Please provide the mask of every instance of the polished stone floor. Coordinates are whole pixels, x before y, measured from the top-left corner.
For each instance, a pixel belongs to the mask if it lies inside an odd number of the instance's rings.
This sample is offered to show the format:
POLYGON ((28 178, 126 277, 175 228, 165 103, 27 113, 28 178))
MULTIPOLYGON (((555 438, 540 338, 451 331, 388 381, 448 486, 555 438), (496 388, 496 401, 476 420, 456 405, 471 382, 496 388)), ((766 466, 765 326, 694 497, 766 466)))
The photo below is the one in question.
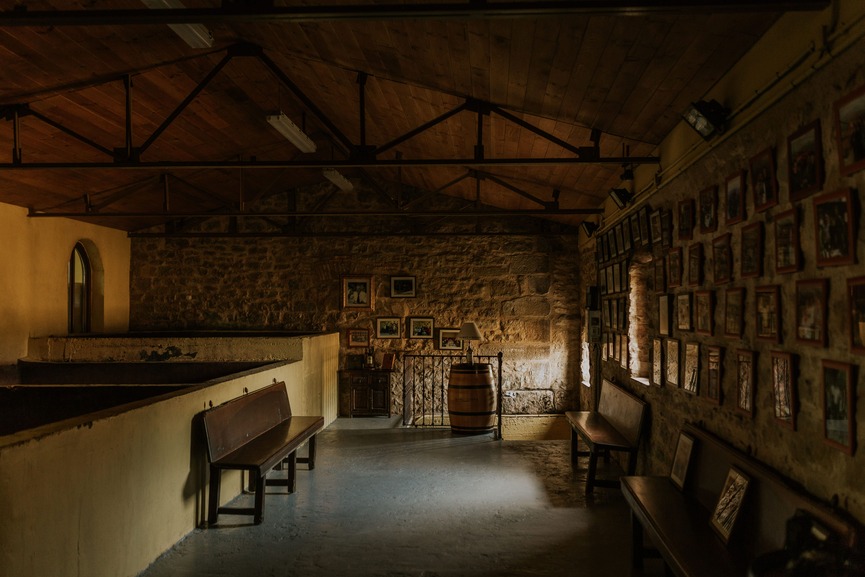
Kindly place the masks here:
MULTIPOLYGON (((383 577, 508 576, 629 576, 629 511, 617 489, 596 489, 593 498, 584 496, 586 462, 570 464, 568 441, 496 441, 491 435, 455 436, 448 430, 423 430, 399 427, 396 418, 340 419, 320 434, 316 467, 312 472, 298 465, 297 493, 286 496, 279 487, 268 488, 263 524, 253 525, 250 517, 221 515, 217 526, 194 531, 143 572, 142 577, 243 576, 379 576, 383 577)), ((662 575, 662 568, 649 565, 645 575, 662 575)), ((244 494, 235 501, 251 501, 253 497, 244 494)))

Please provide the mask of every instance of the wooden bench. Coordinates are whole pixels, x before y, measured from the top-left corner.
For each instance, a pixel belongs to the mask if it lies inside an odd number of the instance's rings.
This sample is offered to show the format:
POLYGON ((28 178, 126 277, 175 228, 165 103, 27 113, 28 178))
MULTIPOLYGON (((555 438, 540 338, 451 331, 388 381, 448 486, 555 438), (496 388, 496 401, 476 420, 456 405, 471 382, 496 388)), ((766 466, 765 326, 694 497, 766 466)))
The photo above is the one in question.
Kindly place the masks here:
POLYGON ((315 466, 315 435, 324 428, 323 416, 293 416, 284 382, 278 382, 205 411, 203 417, 210 466, 209 523, 216 523, 219 513, 253 515, 256 525, 262 522, 266 485, 287 486, 289 494, 295 491, 296 462, 306 462, 310 471, 315 466), (255 495, 254 508, 219 506, 221 475, 223 470, 238 470, 250 472, 249 484, 255 495), (287 463, 287 479, 267 479, 268 472, 287 463), (308 458, 297 458, 296 450, 308 441, 308 458))
POLYGON ((620 479, 623 494, 631 509, 633 568, 642 571, 644 557, 661 555, 668 573, 680 577, 738 577, 775 574, 771 572, 751 571, 754 560, 780 550, 785 546, 786 522, 799 511, 807 513, 822 527, 820 531, 829 536, 827 542, 842 548, 854 548, 857 544, 861 530, 855 521, 821 503, 766 466, 734 448, 709 432, 689 424, 682 428, 694 441, 684 486, 681 490, 669 477, 627 476, 620 479), (735 467, 750 480, 729 541, 725 544, 710 524, 710 516, 716 505, 731 466, 735 467), (644 533, 651 539, 654 549, 644 547, 644 533))
POLYGON ((592 494, 594 486, 619 487, 618 480, 596 480, 597 461, 599 454, 603 454, 608 462, 610 451, 628 452, 627 474, 633 475, 636 468, 637 452, 647 406, 645 402, 605 379, 602 383, 597 411, 571 411, 564 413, 571 426, 571 460, 576 461, 578 456, 589 455, 589 467, 586 486, 586 494, 592 494), (578 451, 578 439, 582 439, 589 451, 578 451))

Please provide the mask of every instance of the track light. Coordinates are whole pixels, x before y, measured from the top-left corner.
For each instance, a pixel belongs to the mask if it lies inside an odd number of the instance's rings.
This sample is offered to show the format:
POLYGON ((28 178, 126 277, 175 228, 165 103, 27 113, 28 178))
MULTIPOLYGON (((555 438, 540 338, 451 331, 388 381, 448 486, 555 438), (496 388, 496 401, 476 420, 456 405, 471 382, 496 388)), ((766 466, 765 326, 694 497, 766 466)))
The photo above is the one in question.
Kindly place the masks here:
POLYGON ((684 114, 684 119, 704 140, 708 140, 716 133, 720 134, 724 132, 726 128, 726 122, 729 111, 715 100, 707 101, 700 100, 691 104, 684 114))
MULTIPOLYGON (((213 46, 213 38, 209 29, 202 24, 196 24, 167 24, 173 31, 192 48, 199 48, 197 49, 209 48, 213 46)), ((152 9, 181 9, 186 7, 178 0, 141 0, 146 7, 152 9)))
POLYGON ((266 117, 267 121, 289 141, 302 152, 309 153, 315 152, 317 148, 315 142, 285 115, 281 112, 266 117))
POLYGON ((633 199, 633 196, 631 192, 624 188, 612 188, 609 192, 610 197, 619 209, 623 209, 631 203, 633 199))
POLYGON ((335 169, 330 168, 326 169, 323 169, 323 175, 330 181, 343 191, 349 191, 353 189, 353 184, 339 172, 335 169))
POLYGON ((599 225, 593 222, 588 221, 584 221, 581 223, 581 227, 587 237, 592 237, 594 233, 599 229, 599 225))

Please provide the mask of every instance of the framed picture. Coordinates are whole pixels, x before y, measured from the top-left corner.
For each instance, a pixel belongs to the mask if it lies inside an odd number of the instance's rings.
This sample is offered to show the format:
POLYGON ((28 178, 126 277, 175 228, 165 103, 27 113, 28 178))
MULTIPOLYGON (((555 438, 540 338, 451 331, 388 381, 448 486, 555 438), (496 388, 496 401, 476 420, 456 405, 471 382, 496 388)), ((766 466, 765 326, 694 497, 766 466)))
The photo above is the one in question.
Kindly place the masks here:
POLYGON ((676 247, 669 250, 666 260, 668 265, 667 278, 667 283, 669 287, 677 287, 682 285, 682 247, 676 247))
POLYGON ((623 369, 628 367, 629 353, 628 341, 629 341, 627 334, 619 334, 618 336, 620 343, 619 342, 620 356, 620 365, 623 369))
POLYGON ((410 317, 408 324, 408 338, 415 339, 432 339, 434 332, 434 319, 429 317, 410 317))
POLYGON ((643 244, 639 222, 639 213, 635 213, 629 216, 629 222, 631 233, 632 242, 634 247, 639 247, 643 244))
POLYGON ((390 290, 391 298, 412 298, 416 297, 416 280, 414 276, 392 276, 390 279, 390 290))
POLYGON ((373 279, 372 275, 365 275, 361 276, 342 276, 342 304, 344 309, 361 310, 373 310, 374 304, 374 296, 373 292, 374 288, 373 279))
POLYGON ((824 435, 825 443, 840 449, 849 455, 853 454, 855 450, 855 431, 854 392, 855 384, 854 365, 823 359, 822 364, 822 384, 824 435))
POLYGON ((376 338, 389 339, 397 339, 401 337, 400 330, 401 319, 398 317, 380 317, 376 319, 376 338))
POLYGON ((662 244, 662 213, 661 209, 657 209, 652 212, 650 219, 651 233, 651 239, 653 244, 658 245, 662 244))
POLYGON ((737 375, 736 379, 737 391, 737 409, 742 412, 753 415, 755 361, 756 354, 754 351, 741 349, 737 351, 736 363, 737 375))
POLYGON ((689 466, 690 458, 694 442, 694 438, 686 433, 680 433, 671 468, 670 477, 671 481, 681 490, 683 489, 686 479, 689 466))
POLYGON ((390 371, 394 369, 395 362, 396 358, 396 353, 384 353, 382 357, 381 369, 390 371))
POLYGON ((693 238, 694 220, 694 200, 689 198, 685 200, 680 201, 678 205, 678 240, 690 240, 693 238))
POLYGON ((349 348, 362 347, 367 349, 370 345, 370 331, 367 329, 349 329, 347 332, 347 340, 349 348))
POLYGON ((820 120, 818 119, 790 135, 787 140, 788 150, 788 176, 790 196, 791 201, 800 200, 821 189, 823 178, 823 166, 821 132, 820 120))
POLYGON ((763 271, 763 222, 756 222, 742 228, 741 233, 741 263, 740 274, 741 278, 757 277, 761 276, 763 271))
POLYGON ((745 188, 745 175, 743 170, 725 179, 725 212, 726 216, 725 223, 729 225, 742 222, 745 216, 745 204, 744 200, 745 188))
POLYGON ((691 305, 691 293, 684 293, 676 295, 676 306, 677 330, 689 331, 692 330, 691 305))
POLYGON ((844 189, 819 196, 814 199, 816 258, 817 266, 853 264, 855 260, 854 217, 855 213, 852 208, 852 195, 850 189, 844 189))
POLYGON ((609 341, 610 333, 603 334, 603 341, 601 345, 601 357, 602 361, 606 361, 608 357, 608 353, 609 341))
POLYGON ((694 294, 694 317, 695 333, 712 336, 713 332, 714 310, 713 311, 714 301, 714 291, 708 290, 696 291, 694 294))
POLYGON ((688 393, 698 395, 700 345, 696 342, 688 342, 685 346, 685 359, 683 381, 683 389, 688 393))
POLYGON ((643 246, 650 245, 651 241, 650 222, 649 208, 645 205, 639 212, 639 224, 643 246))
POLYGON ((709 346, 707 349, 707 375, 706 398, 713 403, 720 405, 722 400, 721 395, 721 388, 723 365, 723 348, 716 346, 709 346))
POLYGON ((865 167, 865 85, 859 88, 835 103, 834 110, 835 132, 839 157, 839 166, 843 175, 849 175, 865 167))
POLYGON ((658 338, 653 338, 652 361, 652 382, 657 386, 662 386, 663 384, 664 367, 663 362, 663 350, 662 339, 658 338))
POLYGON ((672 211, 663 211, 661 217, 662 245, 664 248, 668 248, 672 245, 673 219, 672 211))
POLYGON ((768 285, 755 288, 755 306, 756 338, 763 340, 768 340, 776 343, 780 342, 780 317, 779 313, 780 309, 780 285, 768 285))
POLYGON ((666 341, 666 364, 665 379, 668 384, 678 387, 679 385, 679 341, 675 339, 668 339, 666 341))
POLYGON ((719 535, 724 543, 728 543, 736 521, 745 499, 749 483, 749 479, 741 471, 731 466, 725 481, 717 503, 711 515, 711 525, 719 535))
POLYGON ((698 286, 702 284, 703 258, 703 247, 702 243, 696 243, 689 246, 688 251, 688 284, 691 286, 698 286))
POLYGON ((745 292, 745 288, 732 288, 726 290, 725 298, 724 321, 724 335, 734 337, 741 337, 743 332, 745 292))
POLYGON ((796 339, 801 342, 822 346, 826 346, 827 336, 827 313, 828 279, 814 279, 812 280, 801 280, 796 282, 796 304, 795 308, 796 322, 796 339))
POLYGON ((800 265, 800 249, 799 232, 798 209, 794 208, 780 213, 775 216, 775 273, 786 273, 799 271, 800 265))
POLYGON ((664 292, 667 290, 666 283, 666 264, 665 260, 662 256, 654 261, 654 275, 653 273, 654 288, 655 292, 664 292))
POLYGON ((663 294, 659 296, 659 332, 661 335, 668 336, 672 333, 670 331, 671 319, 671 313, 670 298, 668 294, 663 294))
POLYGON ((789 353, 777 351, 771 351, 771 365, 772 371, 774 415, 776 420, 795 431, 796 426, 795 413, 795 394, 793 356, 789 353))
POLYGON ((715 284, 723 284, 732 281, 732 263, 731 240, 731 233, 727 233, 714 239, 712 244, 713 254, 713 279, 715 284))
POLYGON ((459 329, 453 328, 444 328, 438 330, 437 348, 440 350, 463 350, 463 341, 458 337, 459 329))
POLYGON ((760 212, 778 204, 778 193, 774 152, 771 147, 760 152, 751 158, 749 163, 751 186, 755 212, 760 212))
POLYGON ((849 338, 851 352, 861 353, 865 353, 865 277, 856 277, 858 278, 848 279, 848 318, 850 322, 850 340, 849 338))
POLYGON ((718 187, 715 184, 700 191, 698 197, 698 207, 700 230, 701 233, 705 233, 716 232, 718 225, 718 217, 717 213, 718 197, 718 187))

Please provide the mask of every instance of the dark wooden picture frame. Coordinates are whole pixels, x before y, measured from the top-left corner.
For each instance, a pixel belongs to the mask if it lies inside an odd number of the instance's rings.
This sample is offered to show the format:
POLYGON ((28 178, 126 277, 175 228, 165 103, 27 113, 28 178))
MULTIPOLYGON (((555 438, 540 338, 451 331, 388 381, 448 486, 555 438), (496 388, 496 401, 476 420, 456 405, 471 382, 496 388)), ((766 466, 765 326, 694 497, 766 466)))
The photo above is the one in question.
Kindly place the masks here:
POLYGON ((649 246, 652 242, 651 234, 649 208, 645 205, 639 212, 639 222, 640 230, 643 246, 649 246))
POLYGON ((725 185, 725 225, 729 225, 741 222, 745 219, 745 171, 740 171, 726 178, 725 185))
POLYGON ((847 279, 847 317, 850 323, 849 334, 849 339, 850 351, 854 353, 865 354, 865 276, 847 279))
POLYGON ((846 176, 865 168, 865 84, 836 102, 834 108, 835 133, 841 174, 846 176))
POLYGON ((663 256, 654 260, 653 281, 655 292, 666 292, 667 288, 666 283, 666 260, 663 256))
POLYGON ((710 290, 703 290, 694 292, 694 329, 697 334, 702 334, 712 336, 714 329, 714 291, 710 290))
POLYGON ((732 279, 732 262, 731 239, 731 233, 726 233, 714 239, 712 243, 713 261, 713 280, 715 285, 729 283, 732 279))
POLYGON ((787 140, 788 158, 788 177, 790 200, 795 201, 805 198, 821 189, 823 180, 823 162, 821 129, 820 120, 818 119, 801 128, 789 136, 787 140))
POLYGON ((828 333, 827 308, 829 283, 827 279, 809 279, 796 281, 795 320, 796 341, 819 346, 826 346, 828 333))
POLYGON ((661 294, 658 299, 659 307, 659 335, 668 336, 671 334, 671 311, 670 296, 667 294, 661 294))
POLYGON ((662 244, 663 238, 663 233, 662 210, 659 208, 652 212, 650 217, 651 229, 651 238, 653 245, 658 245, 662 244))
POLYGON ((852 456, 855 452, 856 444, 855 399, 856 377, 855 366, 851 364, 824 359, 822 363, 822 377, 823 421, 824 439, 827 444, 839 449, 845 453, 852 456))
POLYGON ((722 389, 721 385, 723 377, 723 358, 724 348, 717 346, 709 346, 707 349, 707 375, 706 398, 711 402, 718 405, 722 404, 722 389))
POLYGON ((370 331, 367 329, 347 329, 347 344, 348 348, 368 348, 370 345, 370 331))
POLYGON ((366 310, 370 311, 374 309, 375 298, 374 291, 375 291, 374 278, 372 275, 344 275, 342 278, 342 306, 344 309, 357 310, 366 310))
POLYGON ((773 388, 773 397, 774 417, 781 425, 796 430, 796 413, 795 358, 791 353, 779 351, 771 351, 771 369, 773 388))
POLYGON ((736 370, 737 410, 750 416, 753 416, 754 409, 756 362, 756 354, 753 350, 738 349, 736 355, 736 370))
POLYGON ((414 339, 433 339, 435 330, 434 325, 434 319, 431 317, 409 317, 407 329, 407 338, 414 339))
POLYGON ((854 264, 856 259, 855 248, 855 218, 856 212, 853 205, 853 197, 850 189, 846 188, 830 193, 824 194, 814 198, 815 236, 816 262, 818 267, 826 266, 854 264))
POLYGON ((688 248, 688 284, 693 287, 702 285, 703 280, 703 247, 702 243, 693 243, 688 248))
POLYGON ((770 147, 756 154, 749 160, 749 168, 754 207, 755 212, 761 212, 778 204, 778 191, 774 150, 770 147))
POLYGON ((735 467, 731 467, 729 471, 716 505, 710 519, 711 525, 726 545, 729 541, 737 519, 744 503, 749 483, 749 478, 735 467))
POLYGON ((390 292, 391 298, 416 298, 416 276, 392 276, 390 279, 390 292))
POLYGON ((762 276, 763 272, 764 249, 763 240, 763 221, 759 221, 742 227, 740 249, 741 253, 740 264, 740 274, 741 278, 750 278, 762 276))
POLYGON ((718 189, 717 185, 713 185, 701 190, 698 195, 698 205, 700 232, 705 233, 715 232, 718 227, 718 189))
POLYGON ((674 247, 669 250, 666 258, 667 264, 667 284, 670 288, 682 286, 682 281, 683 265, 682 261, 683 257, 683 252, 681 247, 674 247))
POLYGON ((664 363, 663 346, 663 340, 660 338, 653 338, 652 363, 652 380, 653 384, 660 387, 664 384, 665 367, 664 363))
POLYGON ((700 365, 700 343, 688 341, 685 345, 684 365, 682 387, 684 391, 690 394, 698 395, 699 387, 700 365))
POLYGON ((744 326, 745 288, 731 288, 726 290, 725 295, 724 322, 724 335, 738 338, 742 336, 744 326))
POLYGON ((679 341, 676 339, 668 338, 666 341, 666 356, 665 379, 665 383, 678 387, 679 385, 679 341))
POLYGON ((755 322, 756 327, 755 332, 756 339, 770 341, 776 343, 780 343, 781 339, 781 326, 780 285, 766 285, 756 287, 754 300, 755 322))
POLYGON ((793 208, 776 214, 774 226, 775 234, 774 242, 775 262, 775 273, 782 273, 797 272, 801 265, 801 251, 799 237, 799 225, 798 208, 793 208))
POLYGON ((692 450, 694 443, 694 438, 686 433, 680 432, 669 475, 670 479, 679 490, 683 489, 686 481, 692 450))
POLYGON ((401 338, 401 317, 378 317, 376 320, 376 338, 385 339, 397 339, 401 338))
POLYGON ((692 331, 692 311, 691 292, 687 292, 685 293, 680 293, 676 295, 676 329, 682 331, 692 331))
POLYGON ((634 247, 639 247, 644 244, 642 239, 639 221, 639 213, 635 212, 628 217, 629 224, 631 233, 632 243, 634 247))
POLYGON ((456 328, 442 328, 437 330, 438 336, 436 342, 438 350, 464 350, 463 340, 458 337, 460 330, 456 328))
POLYGON ((678 240, 690 240, 693 238, 694 224, 694 200, 690 198, 689 199, 681 200, 678 204, 678 240))

